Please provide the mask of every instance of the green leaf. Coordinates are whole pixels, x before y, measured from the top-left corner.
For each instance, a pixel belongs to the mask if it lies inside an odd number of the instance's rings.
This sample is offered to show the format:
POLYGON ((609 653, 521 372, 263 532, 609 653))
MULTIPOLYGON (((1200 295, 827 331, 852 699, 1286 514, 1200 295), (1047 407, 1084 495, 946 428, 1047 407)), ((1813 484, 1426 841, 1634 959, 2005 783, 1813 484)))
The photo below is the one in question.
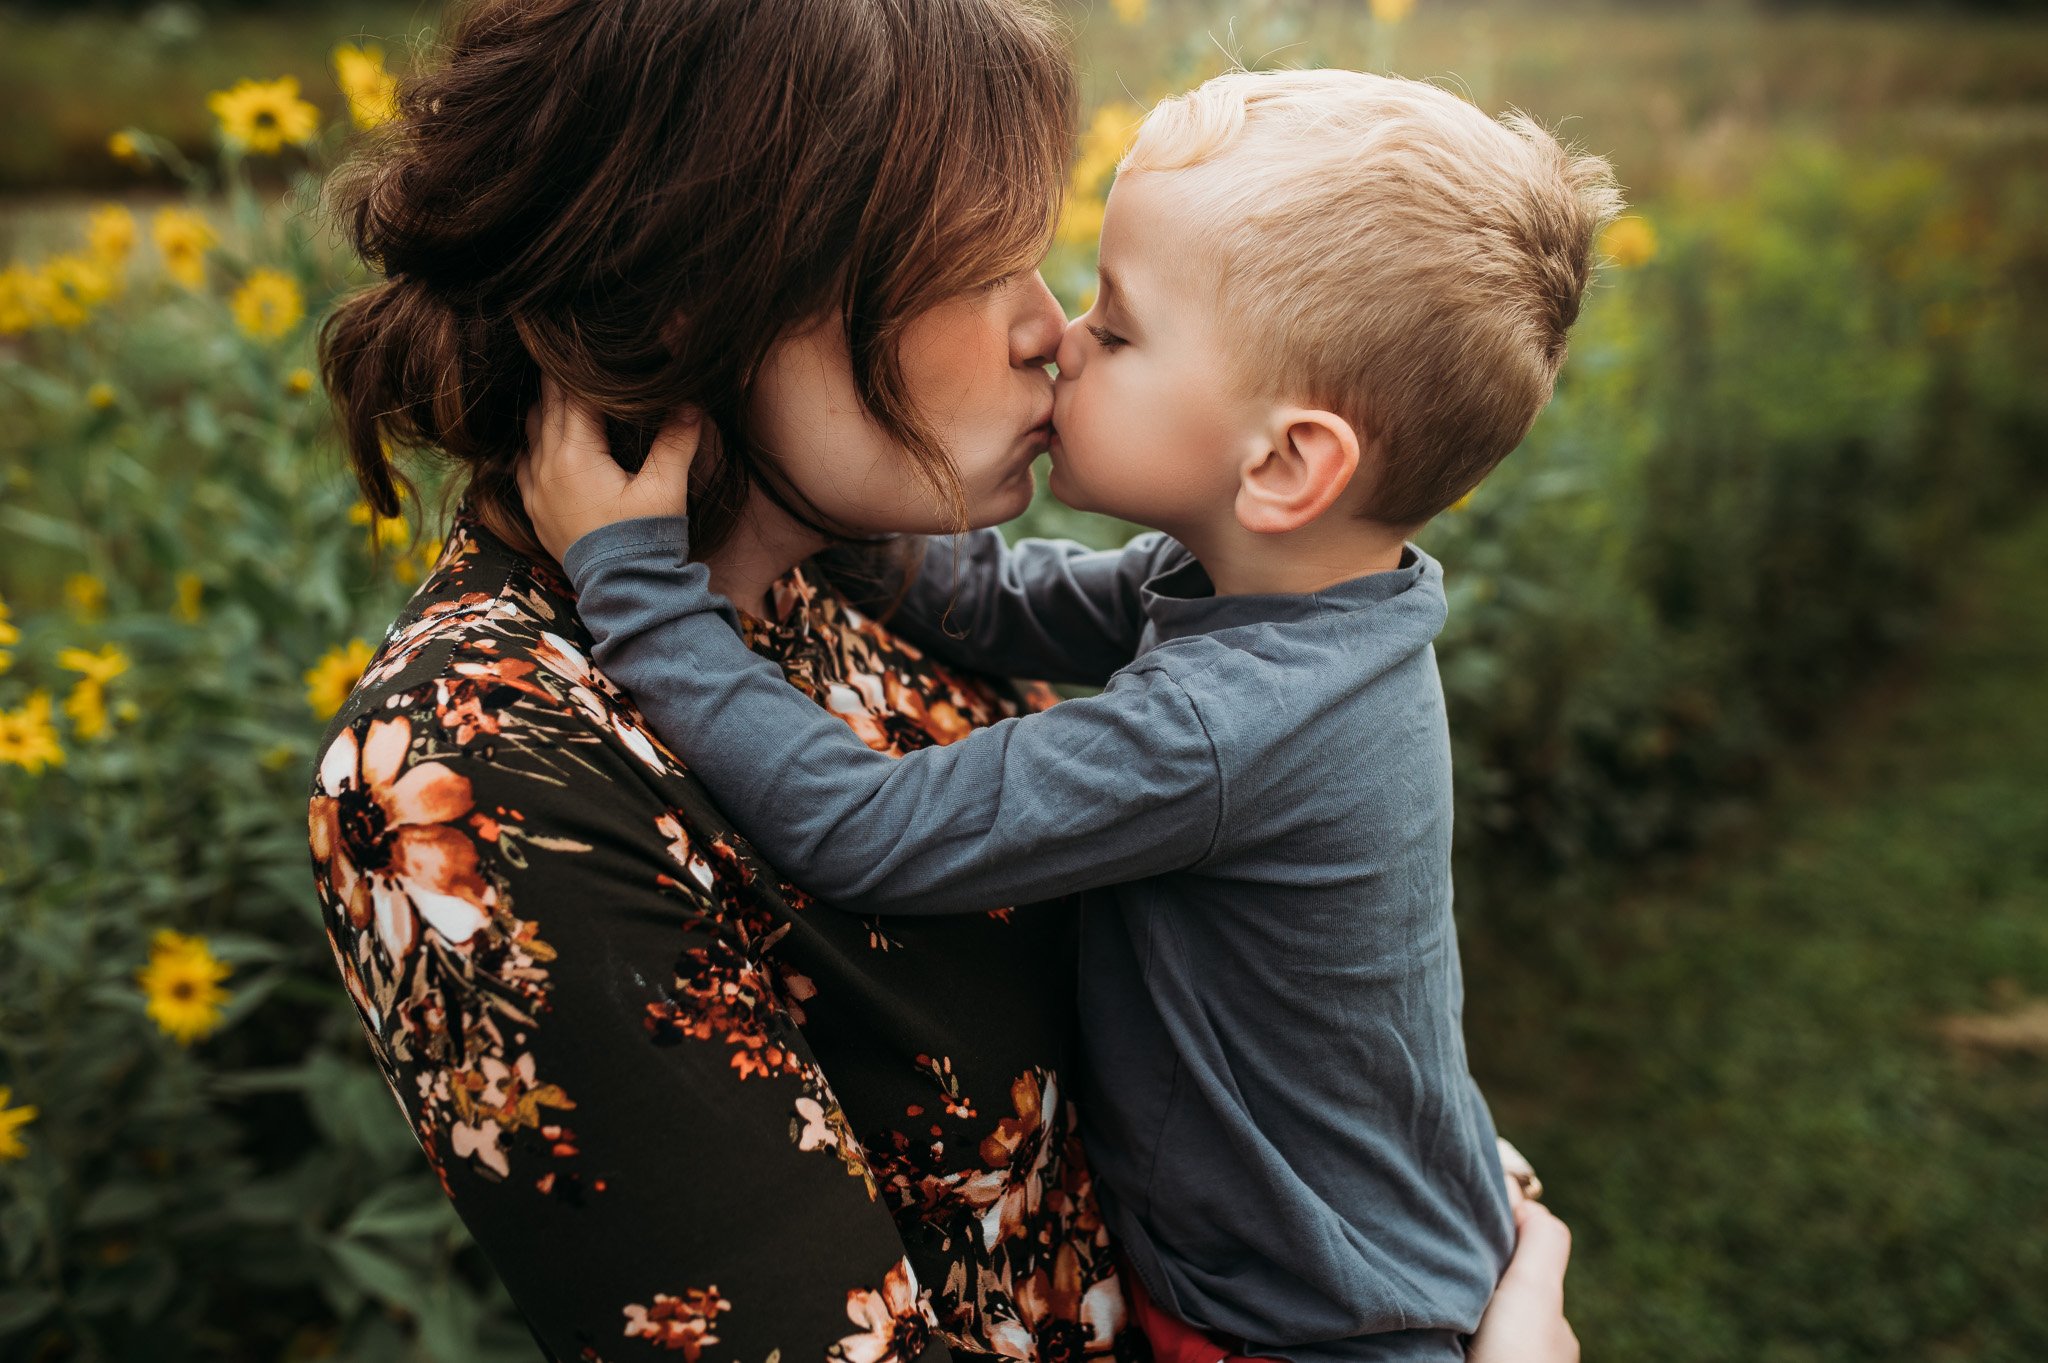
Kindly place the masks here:
POLYGON ((76 525, 18 506, 0 507, 0 527, 22 536, 63 549, 84 553, 89 548, 87 536, 76 525))
POLYGON ((0 1291, 0 1336, 17 1333, 39 1321, 56 1303, 56 1296, 40 1288, 0 1291))
POLYGON ((204 397, 195 393, 188 398, 184 414, 186 431, 191 440, 203 449, 217 449, 221 442, 223 433, 219 417, 212 403, 204 397))
POLYGON ((384 1249, 353 1240, 335 1239, 326 1242, 325 1248, 345 1275, 370 1295, 392 1306, 411 1312, 416 1311, 420 1304, 423 1274, 418 1266, 407 1262, 384 1249))
POLYGON ((5 1266, 9 1277, 20 1277, 41 1241, 45 1225, 40 1204, 20 1199, 0 1209, 0 1242, 5 1248, 5 1266))
POLYGON ((385 1237, 401 1239, 429 1236, 455 1229, 459 1221, 445 1196, 431 1179, 419 1178, 388 1184, 366 1197, 339 1230, 344 1237, 385 1237))
POLYGON ((454 1283, 442 1281, 433 1284, 426 1292, 419 1311, 420 1344, 427 1353, 443 1363, 471 1363, 476 1355, 476 1337, 482 1314, 480 1303, 469 1293, 454 1283))
MULTIPOLYGON (((246 933, 209 933, 208 944, 214 954, 223 961, 235 965, 270 962, 288 958, 292 953, 285 947, 275 942, 246 933)), ((300 847, 304 840, 302 833, 294 842, 294 848, 300 847)))
POLYGON ((112 1182, 101 1187, 88 1198, 79 1215, 78 1224, 83 1227, 92 1228, 125 1223, 141 1219, 160 1209, 164 1201, 163 1192, 151 1185, 132 1182, 112 1182))
POLYGON ((304 1216, 308 1209, 306 1193, 297 1181, 287 1178, 273 1178, 236 1187, 227 1197, 224 1208, 230 1218, 240 1223, 252 1225, 288 1225, 304 1216))

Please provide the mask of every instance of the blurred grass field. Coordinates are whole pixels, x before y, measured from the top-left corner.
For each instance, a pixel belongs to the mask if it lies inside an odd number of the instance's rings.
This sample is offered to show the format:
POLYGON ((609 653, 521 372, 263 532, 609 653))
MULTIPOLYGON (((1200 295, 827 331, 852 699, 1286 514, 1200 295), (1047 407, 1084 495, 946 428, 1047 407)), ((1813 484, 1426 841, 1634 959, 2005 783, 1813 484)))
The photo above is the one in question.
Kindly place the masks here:
POLYGON ((2048 1115, 2048 711, 2040 703, 2048 665, 2048 516, 1967 549, 1971 579, 1921 663, 1886 674, 1821 744, 1800 749, 1735 839, 1592 897, 1536 896, 1541 926, 1508 942, 1481 934, 1467 959, 1468 1023, 1476 1069, 1502 1129, 1531 1153, 1577 1238, 1568 1307, 1592 1358, 1768 1363, 2025 1363, 2048 1355, 2048 1166, 2039 1139, 2048 1115))
MULTIPOLYGON (((1814 135, 1899 150, 1926 147, 1971 158, 2037 157, 2048 138, 2048 42, 2038 21, 1955 11, 1843 6, 1761 11, 1746 5, 1422 4, 1394 30, 1376 28, 1365 0, 1150 1, 1141 23, 1122 23, 1112 3, 1068 2, 1090 105, 1162 95, 1231 57, 1257 65, 1361 63, 1449 81, 1489 109, 1513 104, 1566 128, 1615 160, 1633 194, 1652 197, 1686 176, 1711 171, 1749 135, 1814 135)), ((342 109, 328 79, 327 52, 338 40, 381 42, 395 60, 432 36, 439 10, 432 4, 320 0, 300 6, 210 11, 173 2, 146 9, 139 18, 82 7, 53 16, 0 8, 0 103, 10 135, 0 142, 0 194, 125 188, 134 178, 104 155, 109 129, 146 127, 199 157, 213 144, 204 94, 249 74, 296 76, 314 103, 333 116, 342 109)))
MULTIPOLYGON (((1355 4, 1326 0, 1108 0, 1072 7, 1089 131, 1047 277, 1070 307, 1089 290, 1105 158, 1135 107, 1239 59, 1251 65, 1366 64, 1449 81, 1489 110, 1518 105, 1614 161, 1637 215, 1611 238, 1552 409, 1468 506, 1427 528, 1454 599, 1440 654, 1454 718, 1471 1049, 1503 1128, 1537 1161, 1579 1237, 1571 1301, 1590 1358, 1783 1363, 2048 1359, 2048 1165, 2035 1152, 2048 1112, 2040 1001, 2048 996, 2048 712, 2038 704, 2048 639, 2048 23, 1941 11, 1505 4, 1355 4)), ((206 95, 245 77, 293 76, 329 126, 347 118, 329 58, 337 41, 378 41, 401 72, 437 7, 371 4, 0 13, 0 573, 0 1359, 518 1359, 531 1350, 391 1111, 328 962, 307 880, 302 777, 315 735, 436 549, 431 516, 377 522, 343 477, 311 362, 311 326, 358 279, 313 207, 342 127, 275 155, 223 156, 206 95), (220 1000, 167 1026, 145 969, 215 972, 220 1000), (147 166, 108 153, 119 129, 158 139, 147 166)), ((1115 543, 1127 530, 1041 499, 1017 528, 1115 543)))

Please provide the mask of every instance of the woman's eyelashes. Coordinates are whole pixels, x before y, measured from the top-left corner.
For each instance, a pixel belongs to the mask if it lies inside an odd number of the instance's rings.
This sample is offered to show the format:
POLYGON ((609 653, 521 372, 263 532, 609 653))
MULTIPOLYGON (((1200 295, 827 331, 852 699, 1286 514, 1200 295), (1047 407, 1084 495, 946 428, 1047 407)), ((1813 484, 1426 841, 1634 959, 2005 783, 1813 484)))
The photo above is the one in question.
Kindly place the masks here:
POLYGON ((1124 339, 1112 333, 1105 327, 1093 323, 1087 325, 1087 330, 1106 351, 1114 351, 1127 343, 1124 339))

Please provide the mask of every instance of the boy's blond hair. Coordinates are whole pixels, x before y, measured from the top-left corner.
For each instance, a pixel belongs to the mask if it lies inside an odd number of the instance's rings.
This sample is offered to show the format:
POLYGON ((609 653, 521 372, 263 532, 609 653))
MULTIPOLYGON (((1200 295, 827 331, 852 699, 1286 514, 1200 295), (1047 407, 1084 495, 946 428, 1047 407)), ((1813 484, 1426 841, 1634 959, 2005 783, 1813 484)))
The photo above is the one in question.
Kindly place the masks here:
POLYGON ((1622 206, 1608 162, 1570 150, 1519 112, 1495 119, 1443 89, 1422 82, 1336 70, 1227 73, 1153 108, 1120 164, 1119 171, 1191 171, 1216 244, 1216 286, 1247 386, 1326 405, 1378 440, 1385 457, 1361 514, 1393 526, 1420 525, 1464 495, 1521 441, 1550 396, 1588 278, 1595 234, 1622 206))

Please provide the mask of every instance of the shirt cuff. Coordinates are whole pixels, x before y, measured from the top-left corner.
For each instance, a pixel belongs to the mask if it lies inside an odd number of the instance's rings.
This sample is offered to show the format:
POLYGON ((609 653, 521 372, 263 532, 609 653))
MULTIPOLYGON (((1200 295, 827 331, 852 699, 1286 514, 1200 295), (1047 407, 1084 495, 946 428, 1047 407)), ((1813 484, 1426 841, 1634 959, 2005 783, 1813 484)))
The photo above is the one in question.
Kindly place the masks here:
POLYGON ((653 516, 618 521, 589 532, 572 543, 563 555, 561 567, 579 591, 590 568, 602 562, 655 550, 673 553, 675 565, 682 566, 689 561, 688 520, 686 516, 653 516))

